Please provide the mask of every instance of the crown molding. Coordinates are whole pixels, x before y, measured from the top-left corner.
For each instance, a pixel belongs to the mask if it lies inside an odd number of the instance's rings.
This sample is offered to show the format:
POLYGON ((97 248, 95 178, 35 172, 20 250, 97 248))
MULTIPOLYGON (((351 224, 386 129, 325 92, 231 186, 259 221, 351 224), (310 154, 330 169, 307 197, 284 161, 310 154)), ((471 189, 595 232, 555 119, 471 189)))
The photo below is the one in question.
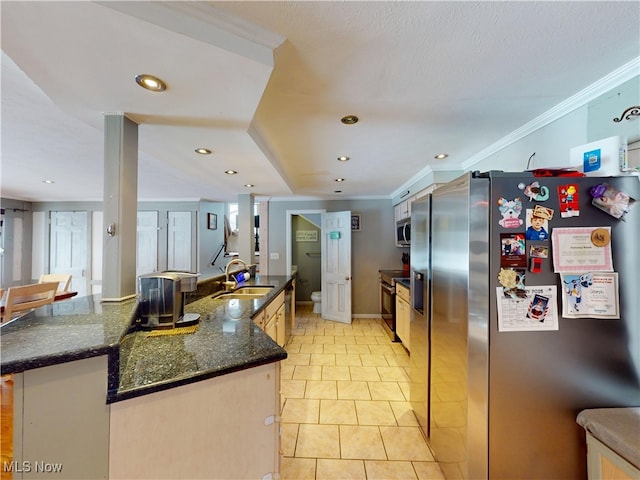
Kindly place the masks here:
POLYGON ((129 2, 97 1, 100 5, 194 39, 207 43, 272 67, 274 66, 273 51, 287 39, 282 35, 268 30, 215 7, 211 2, 174 1, 170 2, 156 1, 152 2, 144 1, 140 2, 134 1, 129 2))
POLYGON ((616 87, 640 74, 640 56, 639 56, 555 106, 491 145, 476 154, 461 164, 462 168, 466 171, 470 170, 474 165, 523 138, 581 107, 616 87))

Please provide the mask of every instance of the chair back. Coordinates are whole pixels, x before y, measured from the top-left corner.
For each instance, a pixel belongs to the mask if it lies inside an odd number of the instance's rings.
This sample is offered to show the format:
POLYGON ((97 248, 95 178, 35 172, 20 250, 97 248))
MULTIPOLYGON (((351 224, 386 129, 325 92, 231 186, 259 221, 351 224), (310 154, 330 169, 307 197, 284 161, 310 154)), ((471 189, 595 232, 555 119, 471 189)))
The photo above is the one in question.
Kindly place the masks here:
POLYGON ((55 296, 58 283, 54 282, 48 282, 21 286, 11 287, 6 291, 3 317, 3 321, 9 321, 14 313, 32 309, 51 303, 55 300, 55 296))
POLYGON ((58 286, 57 291, 59 292, 68 291, 71 283, 72 275, 70 274, 63 274, 60 273, 56 274, 42 274, 39 280, 39 283, 52 282, 57 282, 58 286))

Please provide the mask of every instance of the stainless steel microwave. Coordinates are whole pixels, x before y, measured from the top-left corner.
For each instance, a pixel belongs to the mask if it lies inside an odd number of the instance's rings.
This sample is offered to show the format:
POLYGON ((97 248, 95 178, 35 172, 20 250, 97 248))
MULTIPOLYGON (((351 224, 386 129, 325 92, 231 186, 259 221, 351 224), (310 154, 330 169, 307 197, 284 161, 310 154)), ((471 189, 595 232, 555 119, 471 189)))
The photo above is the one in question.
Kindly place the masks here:
POLYGON ((411 242, 411 218, 406 218, 396 222, 396 246, 410 246, 411 242))

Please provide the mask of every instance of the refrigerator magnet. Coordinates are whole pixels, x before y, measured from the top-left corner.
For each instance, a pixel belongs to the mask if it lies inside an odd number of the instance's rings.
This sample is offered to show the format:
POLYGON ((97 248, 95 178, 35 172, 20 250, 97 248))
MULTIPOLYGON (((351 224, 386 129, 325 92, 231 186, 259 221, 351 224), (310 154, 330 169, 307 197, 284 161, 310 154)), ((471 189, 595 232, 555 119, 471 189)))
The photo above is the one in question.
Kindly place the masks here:
POLYGON ((590 188, 590 193, 593 198, 592 205, 607 213, 617 219, 624 220, 624 217, 636 203, 635 199, 605 183, 596 185, 590 188))
POLYGON ((522 183, 518 185, 519 189, 524 190, 524 195, 528 197, 530 202, 535 200, 540 202, 548 200, 549 196, 549 191, 548 187, 540 185, 538 181, 536 181, 526 186, 522 183))
POLYGON ((579 216, 578 186, 576 184, 558 185, 558 192, 561 217, 564 218, 579 216))
POLYGON ((604 228, 597 228, 591 232, 591 242, 597 247, 603 247, 607 246, 610 242, 610 231, 604 228))
POLYGON ((501 218, 498 223, 501 226, 505 228, 518 228, 524 223, 522 219, 519 218, 522 212, 522 200, 518 197, 510 201, 504 198, 498 199, 498 208, 501 218))
POLYGON ((546 245, 542 245, 534 244, 529 246, 529 255, 530 257, 539 258, 548 258, 549 254, 549 247, 546 245))
POLYGON ((533 273, 541 273, 542 269, 542 258, 536 257, 532 257, 531 256, 530 261, 529 271, 533 273))
POLYGON ((524 269, 510 268, 501 268, 501 269, 498 275, 498 280, 503 289, 503 294, 505 297, 516 298, 526 298, 526 294, 524 282, 526 273, 524 269))
POLYGON ((527 267, 526 261, 525 238, 524 233, 505 233, 500 234, 501 246, 501 267, 527 267))
POLYGON ((526 240, 544 241, 549 239, 548 221, 552 218, 553 210, 544 207, 536 206, 536 209, 526 209, 526 229, 525 234, 526 240))

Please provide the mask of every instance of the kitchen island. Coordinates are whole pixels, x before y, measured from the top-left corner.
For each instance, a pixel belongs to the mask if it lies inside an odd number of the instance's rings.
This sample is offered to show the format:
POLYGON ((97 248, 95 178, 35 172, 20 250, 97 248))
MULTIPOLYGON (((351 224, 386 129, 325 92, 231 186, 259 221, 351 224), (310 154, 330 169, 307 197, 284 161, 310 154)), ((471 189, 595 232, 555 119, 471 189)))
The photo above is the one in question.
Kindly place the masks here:
POLYGON ((201 314, 197 331, 187 334, 154 336, 136 329, 137 302, 101 303, 99 297, 83 297, 43 307, 1 328, 2 374, 14 373, 14 478, 45 478, 32 467, 43 461, 63 465, 59 478, 257 478, 278 471, 279 362, 287 353, 254 322, 281 293, 292 285, 293 278, 286 276, 269 276, 253 279, 248 284, 274 286, 273 290, 259 299, 245 300, 212 298, 210 282, 202 282, 186 302, 185 312, 201 314))

